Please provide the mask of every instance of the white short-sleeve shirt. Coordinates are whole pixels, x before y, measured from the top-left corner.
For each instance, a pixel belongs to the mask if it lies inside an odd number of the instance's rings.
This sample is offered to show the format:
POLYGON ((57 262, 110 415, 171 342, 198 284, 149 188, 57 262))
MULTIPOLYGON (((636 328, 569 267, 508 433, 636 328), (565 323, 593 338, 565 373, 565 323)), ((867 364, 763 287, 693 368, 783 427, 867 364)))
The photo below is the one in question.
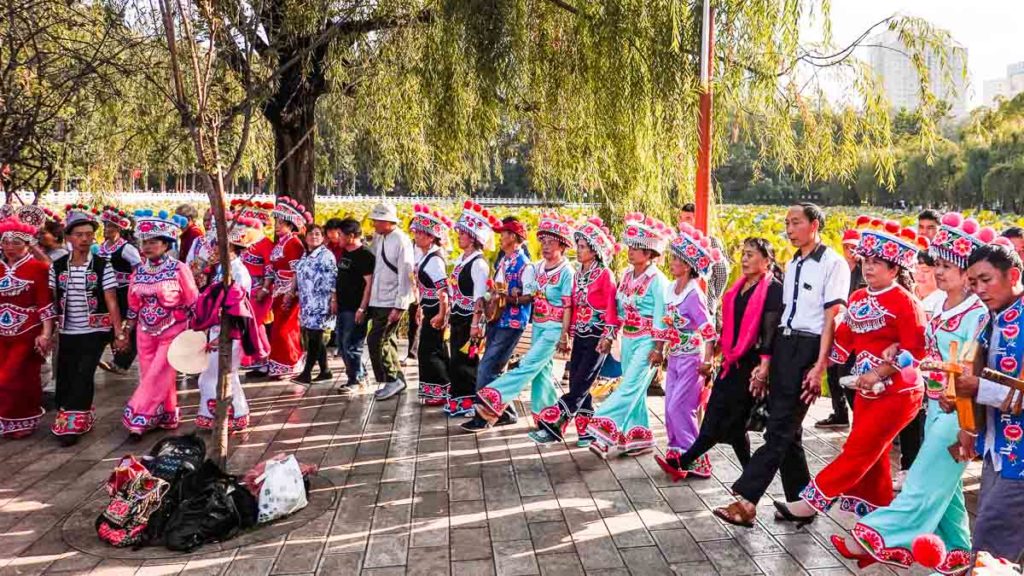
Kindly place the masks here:
POLYGON ((783 299, 785 307, 780 322, 781 328, 822 335, 825 319, 825 310, 838 304, 845 305, 849 294, 850 269, 843 257, 834 250, 820 243, 807 257, 802 257, 799 251, 786 268, 783 286, 783 299))

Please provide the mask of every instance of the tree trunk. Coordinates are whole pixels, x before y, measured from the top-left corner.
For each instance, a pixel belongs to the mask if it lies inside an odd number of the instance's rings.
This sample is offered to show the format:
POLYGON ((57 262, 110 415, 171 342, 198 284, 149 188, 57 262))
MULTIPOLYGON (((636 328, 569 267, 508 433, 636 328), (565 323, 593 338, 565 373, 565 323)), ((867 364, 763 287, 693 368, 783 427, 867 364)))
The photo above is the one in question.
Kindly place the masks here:
POLYGON ((271 122, 275 136, 275 165, 279 167, 275 175, 275 194, 290 196, 313 213, 315 193, 315 151, 314 140, 316 128, 315 119, 315 109, 316 99, 312 98, 306 102, 295 104, 294 108, 302 107, 298 110, 290 110, 288 114, 278 122, 271 122))
POLYGON ((315 209, 315 139, 316 125, 315 112, 318 99, 327 91, 326 60, 329 43, 317 42, 317 35, 294 38, 280 55, 281 61, 288 61, 297 55, 308 59, 308 66, 290 66, 282 74, 275 93, 264 104, 263 113, 273 129, 275 140, 275 195, 289 195, 313 213, 315 209))

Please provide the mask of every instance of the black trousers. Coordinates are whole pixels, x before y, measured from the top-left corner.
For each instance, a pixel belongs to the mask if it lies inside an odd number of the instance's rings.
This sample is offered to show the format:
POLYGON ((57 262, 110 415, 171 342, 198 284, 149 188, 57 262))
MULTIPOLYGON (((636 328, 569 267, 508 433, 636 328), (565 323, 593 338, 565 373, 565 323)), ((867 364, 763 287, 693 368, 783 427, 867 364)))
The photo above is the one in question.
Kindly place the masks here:
POLYGON ((765 442, 752 456, 741 476, 733 485, 733 491, 748 501, 756 504, 770 485, 776 472, 780 472, 787 501, 797 501, 801 491, 811 480, 802 443, 802 423, 809 407, 801 399, 803 377, 817 361, 821 338, 795 335, 786 336, 779 334, 774 343, 769 381, 768 406, 768 419, 764 436, 765 442))
POLYGON ((475 390, 479 353, 471 358, 467 353, 462 351, 463 347, 469 342, 472 325, 472 317, 452 314, 450 318, 450 353, 449 376, 451 382, 450 395, 451 399, 457 399, 475 396, 475 390))
POLYGON ((325 374, 329 372, 327 353, 327 344, 324 330, 318 330, 301 328, 302 341, 306 344, 306 354, 303 368, 301 375, 306 377, 310 377, 315 363, 319 366, 320 374, 325 374))
MULTIPOLYGON (((419 303, 413 302, 408 309, 408 317, 407 338, 410 348, 408 351, 408 356, 415 358, 418 353, 418 349, 414 351, 411 347, 416 340, 416 336, 420 327, 417 317, 418 315, 419 303)), ((426 317, 423 322, 427 322, 426 317)))
POLYGON ((856 390, 851 388, 844 387, 839 384, 840 379, 851 374, 855 358, 852 354, 845 365, 840 365, 830 364, 827 370, 827 375, 833 414, 839 418, 848 421, 854 405, 854 399, 856 395, 856 390))
POLYGON ((916 459, 923 443, 926 418, 926 410, 922 407, 914 418, 899 434, 900 452, 900 461, 901 471, 908 471, 916 459))
POLYGON ((692 445, 680 458, 681 467, 685 469, 719 443, 727 443, 732 447, 741 466, 745 468, 751 457, 751 447, 746 427, 749 416, 754 404, 754 398, 749 389, 751 373, 761 360, 756 352, 748 352, 724 375, 719 375, 713 385, 712 390, 698 436, 692 445))
POLYGON ((56 388, 55 399, 58 409, 73 411, 89 411, 93 406, 95 383, 94 376, 105 348, 111 340, 111 334, 95 332, 83 334, 60 334, 56 368, 56 388))
POLYGON ((444 332, 436 329, 431 325, 431 321, 440 311, 439 306, 423 307, 423 322, 420 327, 418 348, 415 354, 418 360, 420 384, 443 385, 449 384, 449 373, 450 355, 444 339, 444 332))
MULTIPOLYGON (((599 375, 607 355, 598 352, 597 347, 601 339, 600 337, 584 337, 574 336, 572 343, 570 357, 567 367, 569 374, 569 391, 560 397, 558 404, 560 411, 560 419, 576 418, 578 423, 588 422, 594 412, 590 389, 599 375)), ((542 421, 540 423, 548 432, 561 439, 562 435, 561 421, 553 425, 542 421)))
POLYGON ((375 379, 378 384, 385 384, 400 379, 405 379, 401 369, 398 352, 398 334, 399 322, 392 323, 388 321, 392 308, 370 307, 368 311, 369 332, 367 336, 367 342, 371 364, 375 379))

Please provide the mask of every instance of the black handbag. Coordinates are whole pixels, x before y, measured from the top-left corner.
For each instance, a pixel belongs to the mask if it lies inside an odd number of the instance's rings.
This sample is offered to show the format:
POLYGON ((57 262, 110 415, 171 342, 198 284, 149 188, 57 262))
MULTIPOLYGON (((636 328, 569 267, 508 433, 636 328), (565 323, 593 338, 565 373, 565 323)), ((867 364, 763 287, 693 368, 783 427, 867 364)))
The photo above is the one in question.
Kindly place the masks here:
POLYGON ((767 398, 756 398, 746 421, 746 430, 750 432, 764 432, 768 417, 767 398))

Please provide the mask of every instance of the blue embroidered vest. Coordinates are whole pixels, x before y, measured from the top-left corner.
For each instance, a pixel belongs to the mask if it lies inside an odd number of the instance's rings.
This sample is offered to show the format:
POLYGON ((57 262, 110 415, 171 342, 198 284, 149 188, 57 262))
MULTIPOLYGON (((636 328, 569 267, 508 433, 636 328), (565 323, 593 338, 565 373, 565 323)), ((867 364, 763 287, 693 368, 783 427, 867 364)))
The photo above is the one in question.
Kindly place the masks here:
MULTIPOLYGON (((522 272, 530 262, 522 248, 519 248, 513 257, 503 256, 498 266, 504 271, 504 280, 509 291, 517 288, 521 294, 523 290, 522 277, 522 272)), ((505 308, 497 323, 497 327, 502 328, 525 329, 530 320, 532 309, 532 304, 524 304, 516 305, 509 303, 505 308)))
MULTIPOLYGON (((989 324, 982 329, 978 339, 981 346, 993 356, 996 362, 988 367, 1018 379, 1021 375, 1021 364, 1024 353, 1024 337, 1020 334, 1024 326, 1024 299, 1021 299, 990 319, 989 324), (997 341, 995 350, 989 350, 989 345, 993 340, 997 341), (997 338, 993 338, 995 329, 1000 331, 997 338)), ((1015 416, 987 406, 989 416, 994 416, 994 449, 1001 457, 1002 462, 1001 477, 1012 479, 1024 479, 1024 450, 1021 446, 1021 441, 1024 434, 1024 415, 1015 416)), ((985 442, 985 434, 979 434, 976 450, 980 454, 984 454, 985 442)))

